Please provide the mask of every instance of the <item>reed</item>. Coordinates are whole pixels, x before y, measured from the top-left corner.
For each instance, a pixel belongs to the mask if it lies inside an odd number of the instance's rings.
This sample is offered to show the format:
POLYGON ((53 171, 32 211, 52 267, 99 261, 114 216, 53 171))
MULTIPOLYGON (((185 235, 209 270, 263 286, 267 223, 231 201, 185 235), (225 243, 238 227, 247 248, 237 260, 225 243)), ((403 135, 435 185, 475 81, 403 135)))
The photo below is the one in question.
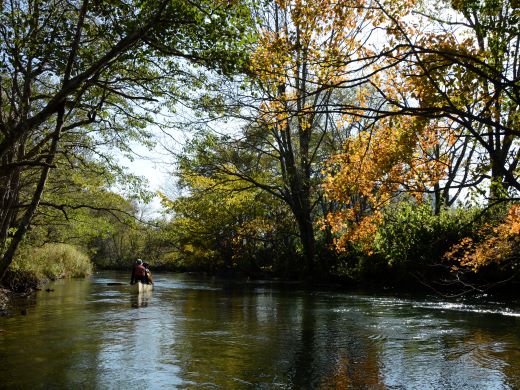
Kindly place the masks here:
POLYGON ((67 244, 52 244, 48 243, 40 247, 27 247, 22 249, 16 257, 11 265, 3 282, 6 287, 13 291, 21 292, 36 288, 44 284, 50 280, 54 280, 62 278, 73 278, 84 277, 91 274, 93 270, 92 264, 88 256, 82 252, 77 247, 67 244))

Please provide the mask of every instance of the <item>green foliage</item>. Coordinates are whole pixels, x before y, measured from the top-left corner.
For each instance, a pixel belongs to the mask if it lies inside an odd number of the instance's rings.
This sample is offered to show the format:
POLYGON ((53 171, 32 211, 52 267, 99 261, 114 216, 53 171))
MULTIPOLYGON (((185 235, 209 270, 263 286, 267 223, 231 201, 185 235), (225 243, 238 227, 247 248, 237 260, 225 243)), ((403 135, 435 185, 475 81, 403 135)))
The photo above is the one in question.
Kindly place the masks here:
POLYGON ((429 204, 415 204, 411 202, 405 201, 394 205, 385 212, 384 221, 377 233, 374 243, 374 252, 385 259, 390 267, 405 267, 410 270, 420 268, 428 265, 439 264, 444 253, 455 243, 464 237, 469 237, 479 224, 478 219, 481 209, 442 209, 439 215, 434 215, 429 204))
POLYGON ((188 144, 178 160, 178 182, 183 194, 172 200, 163 195, 163 204, 171 213, 173 217, 163 230, 165 241, 170 241, 173 248, 163 256, 161 262, 166 263, 171 267, 183 269, 211 271, 235 271, 251 274, 279 272, 294 267, 290 260, 296 261, 294 239, 295 224, 286 205, 278 198, 268 191, 263 190, 262 186, 271 184, 277 180, 267 162, 251 151, 239 152, 229 138, 203 134, 188 144))
POLYGON ((380 285, 385 286, 394 283, 394 274, 390 268, 384 257, 367 253, 362 251, 358 248, 351 247, 347 252, 338 254, 334 265, 330 268, 329 272, 332 277, 338 277, 343 280, 346 279, 352 284, 358 283, 365 285, 380 285))
POLYGON ((14 291, 23 291, 40 285, 47 280, 54 280, 62 278, 73 278, 84 277, 91 274, 93 269, 92 264, 88 256, 75 246, 64 244, 46 244, 40 247, 23 247, 13 261, 4 282, 8 288, 14 291))
POLYGON ((349 279, 354 283, 359 283, 377 285, 396 285, 400 282, 402 287, 414 284, 418 278, 428 283, 451 278, 450 274, 451 264, 443 258, 445 253, 463 238, 475 236, 484 219, 483 209, 473 208, 444 208, 437 216, 433 213, 431 205, 425 203, 418 204, 410 200, 406 200, 394 204, 385 210, 383 223, 379 227, 370 248, 352 245, 347 248, 345 252, 339 254, 335 264, 330 269, 330 274, 349 279))
POLYGON ((169 207, 174 216, 164 230, 170 234, 170 240, 174 245, 173 250, 162 258, 162 263, 178 269, 213 271, 234 270, 248 273, 269 272, 278 266, 276 262, 282 252, 288 249, 287 237, 293 230, 287 222, 287 211, 272 198, 253 189, 241 189, 241 184, 232 182, 214 188, 214 182, 205 179, 203 185, 201 177, 191 177, 190 182, 194 193, 164 203, 169 207))
MULTIPOLYGON (((47 242, 60 243, 67 243, 87 248, 93 239, 106 237, 117 229, 119 223, 132 223, 135 209, 130 201, 107 189, 118 181, 125 179, 125 175, 106 166, 92 161, 86 157, 70 156, 69 159, 59 158, 47 182, 47 188, 43 195, 40 206, 33 219, 31 228, 26 238, 29 245, 40 246, 47 242)), ((147 193, 142 196, 135 195, 139 198, 147 198, 147 193)))
POLYGON ((117 269, 129 269, 136 258, 141 258, 153 265, 157 263, 159 246, 156 244, 150 244, 151 238, 154 234, 155 230, 143 223, 135 220, 131 220, 123 222, 112 217, 110 230, 106 235, 94 237, 90 242, 89 246, 94 253, 93 258, 94 263, 100 268, 117 269))
POLYGON ((124 189, 126 198, 132 200, 146 200, 150 195, 142 189, 140 178, 125 174, 115 161, 122 154, 129 157, 135 144, 153 145, 149 125, 165 125, 158 117, 188 95, 202 68, 208 68, 229 76, 243 68, 247 55, 244 49, 254 38, 251 32, 251 3, 203 0, 195 2, 181 0, 163 1, 69 2, 65 1, 33 2, 23 0, 6 3, 0 1, 0 97, 0 196, 2 203, 0 210, 0 278, 9 265, 31 221, 35 227, 53 225, 53 230, 47 240, 62 240, 67 234, 66 225, 72 222, 75 239, 88 238, 96 225, 104 236, 110 231, 110 223, 94 211, 104 210, 122 216, 117 204, 125 204, 106 188, 124 189), (53 220, 61 211, 64 229, 55 233, 53 220), (16 239, 11 239, 7 233, 10 228, 17 229, 16 239), (46 182, 48 173, 56 164, 57 172, 46 182), (35 206, 41 198, 41 207, 35 215, 35 206), (43 200, 41 189, 47 184, 43 200))

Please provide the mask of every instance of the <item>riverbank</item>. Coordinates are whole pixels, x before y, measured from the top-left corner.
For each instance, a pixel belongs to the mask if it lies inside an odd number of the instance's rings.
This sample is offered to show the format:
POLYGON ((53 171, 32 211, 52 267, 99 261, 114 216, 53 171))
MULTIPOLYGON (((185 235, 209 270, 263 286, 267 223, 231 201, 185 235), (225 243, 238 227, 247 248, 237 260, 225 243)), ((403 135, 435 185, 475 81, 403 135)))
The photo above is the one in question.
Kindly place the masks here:
MULTIPOLYGON (((162 264, 158 265, 151 264, 150 269, 154 277, 160 277, 161 273, 172 273, 189 275, 194 277, 209 278, 237 283, 278 283, 294 286, 301 290, 313 291, 322 290, 341 292, 365 292, 369 294, 383 294, 431 296, 448 299, 460 297, 477 300, 493 296, 503 300, 520 299, 520 280, 510 280, 506 283, 497 282, 493 283, 479 278, 475 275, 465 283, 456 279, 456 275, 446 272, 441 277, 437 274, 429 279, 424 275, 418 276, 411 273, 398 275, 389 271, 384 276, 380 273, 368 274, 356 279, 351 277, 334 275, 329 275, 322 277, 307 278, 277 274, 270 272, 246 273, 236 269, 220 270, 207 270, 181 269, 162 264)), ((96 271, 112 271, 125 272, 130 279, 131 267, 131 261, 127 266, 121 265, 113 267, 96 267, 96 271)))
POLYGON ((27 295, 41 289, 48 283, 55 280, 67 278, 80 278, 92 274, 93 270, 93 265, 88 256, 79 249, 71 245, 63 244, 47 244, 43 246, 35 248, 29 247, 23 248, 19 253, 7 271, 0 285, 0 311, 5 311, 6 306, 10 296, 13 294, 22 294, 27 295))
POLYGON ((13 297, 20 296, 29 296, 35 292, 43 289, 45 285, 52 281, 65 278, 65 274, 52 279, 47 277, 36 277, 32 272, 17 272, 15 277, 11 272, 8 271, 4 280, 0 286, 0 317, 10 315, 9 304, 13 297))

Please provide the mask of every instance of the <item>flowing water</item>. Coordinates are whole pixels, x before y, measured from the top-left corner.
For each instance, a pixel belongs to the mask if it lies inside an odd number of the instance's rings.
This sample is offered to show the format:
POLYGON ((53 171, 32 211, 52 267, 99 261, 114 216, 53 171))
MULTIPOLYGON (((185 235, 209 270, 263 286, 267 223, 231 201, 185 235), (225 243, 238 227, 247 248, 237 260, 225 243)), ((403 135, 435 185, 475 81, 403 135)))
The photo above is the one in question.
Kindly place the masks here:
POLYGON ((418 298, 303 290, 299 284, 264 282, 239 283, 179 274, 157 274, 155 291, 146 295, 133 294, 128 285, 109 285, 113 283, 128 283, 129 275, 105 271, 85 280, 59 281, 50 286, 54 291, 42 291, 11 309, 16 315, 0 318, 0 388, 9 389, 350 389, 520 389, 520 304, 492 302, 473 304, 461 301, 444 301, 434 297, 418 298))

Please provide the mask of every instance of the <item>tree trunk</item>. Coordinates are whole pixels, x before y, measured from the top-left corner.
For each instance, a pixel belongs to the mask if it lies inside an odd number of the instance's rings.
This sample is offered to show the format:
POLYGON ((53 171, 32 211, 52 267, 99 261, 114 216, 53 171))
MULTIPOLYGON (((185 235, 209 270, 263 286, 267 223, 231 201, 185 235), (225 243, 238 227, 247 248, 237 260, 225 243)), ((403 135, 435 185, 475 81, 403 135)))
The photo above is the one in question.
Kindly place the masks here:
POLYGON ((48 156, 45 161, 45 165, 42 169, 41 175, 30 204, 16 228, 16 231, 11 240, 6 250, 0 259, 0 282, 5 275, 7 270, 11 263, 17 250, 27 231, 39 204, 42 196, 49 173, 55 157, 64 121, 64 115, 65 105, 63 104, 59 111, 57 116, 56 125, 51 144, 48 156))
POLYGON ((312 223, 310 213, 307 213, 307 215, 302 215, 299 219, 298 223, 299 225, 300 235, 304 251, 305 261, 303 272, 306 277, 313 277, 315 268, 316 245, 315 241, 313 224, 312 223))
POLYGON ((304 264, 302 268, 302 274, 306 277, 312 277, 315 267, 316 246, 313 222, 311 213, 309 192, 300 191, 299 196, 295 196, 291 204, 291 208, 298 224, 299 235, 303 249, 304 259, 304 264))

